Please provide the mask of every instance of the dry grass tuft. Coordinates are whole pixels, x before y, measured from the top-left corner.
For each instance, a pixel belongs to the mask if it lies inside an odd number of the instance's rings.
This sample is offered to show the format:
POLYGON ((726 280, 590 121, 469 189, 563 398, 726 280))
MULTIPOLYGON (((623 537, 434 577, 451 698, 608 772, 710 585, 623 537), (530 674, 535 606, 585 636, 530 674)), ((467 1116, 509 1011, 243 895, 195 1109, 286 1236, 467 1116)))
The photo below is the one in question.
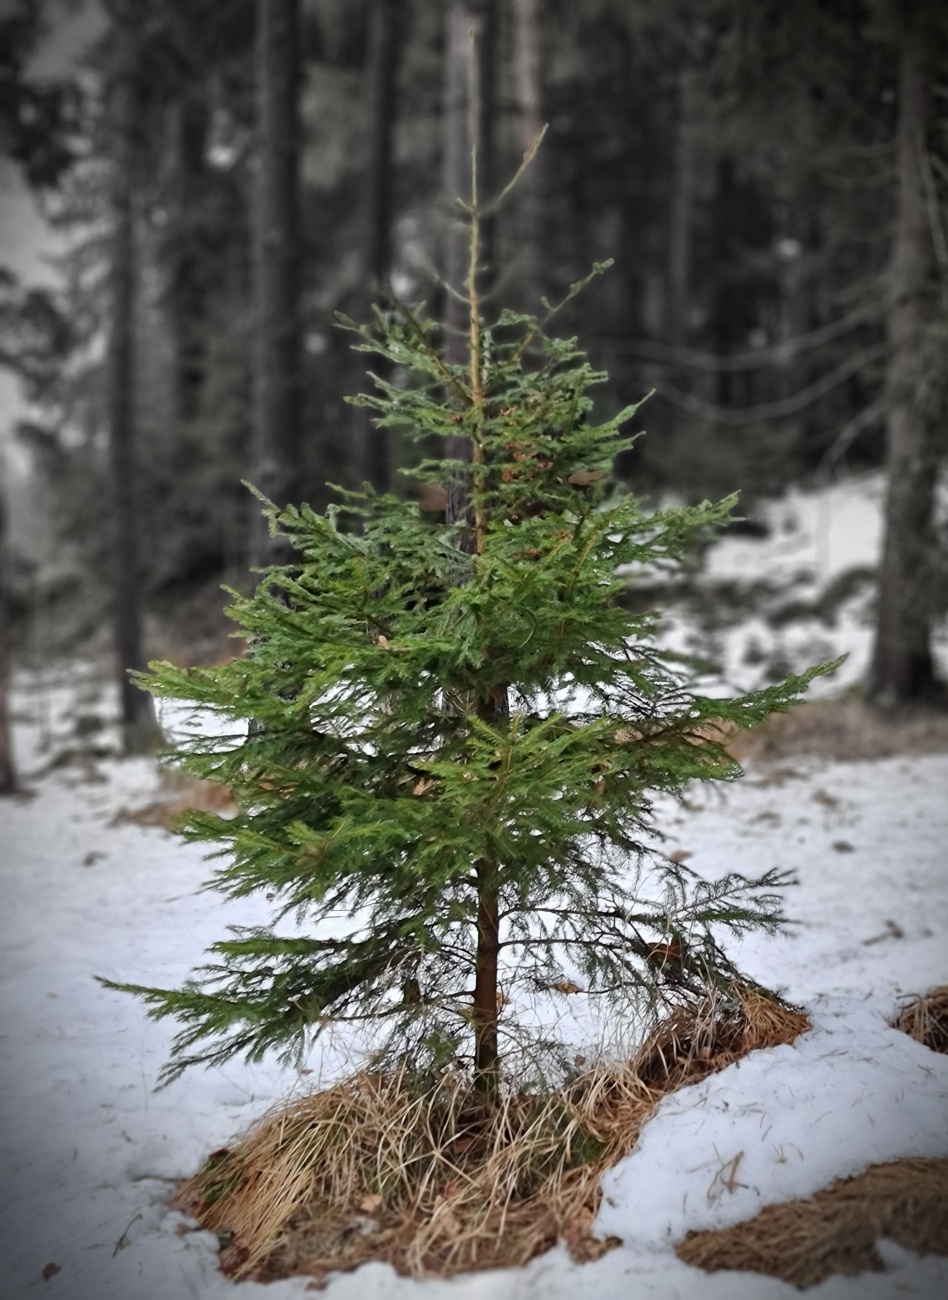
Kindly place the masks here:
POLYGON ((450 1073, 424 1091, 403 1074, 362 1073, 264 1118, 237 1146, 217 1152, 181 1190, 176 1204, 222 1239, 221 1268, 234 1277, 264 1280, 304 1273, 322 1281, 332 1271, 351 1269, 370 1259, 388 1261, 402 1274, 447 1276, 466 1270, 521 1265, 562 1239, 578 1261, 596 1258, 619 1243, 592 1236, 603 1172, 634 1147, 640 1131, 662 1097, 723 1067, 755 1048, 791 1042, 809 1026, 803 1015, 743 988, 738 990, 739 1010, 725 1010, 717 998, 664 1020, 630 1062, 591 1068, 566 1088, 548 1095, 514 1094, 487 1110, 464 1075, 450 1073))
POLYGON ((832 1274, 853 1275, 867 1271, 881 1271, 885 1268, 876 1244, 882 1236, 913 1252, 948 1254, 948 1159, 916 1158, 874 1165, 860 1175, 838 1181, 809 1199, 767 1206, 754 1219, 727 1229, 689 1233, 676 1250, 681 1260, 711 1272, 722 1269, 755 1272, 777 1277, 802 1288, 816 1285, 832 1274))
POLYGON ((893 1027, 902 1031, 936 1052, 948 1055, 948 984, 936 988, 927 994, 914 998, 903 1007, 891 1023, 893 1027))
POLYGON ((948 749, 948 710, 930 708, 885 713, 850 695, 841 698, 801 702, 788 713, 773 715, 757 728, 738 734, 727 746, 738 762, 749 759, 772 761, 800 754, 820 755, 842 761, 867 761, 896 755, 942 752, 948 749))
POLYGON ((168 772, 162 774, 162 795, 157 799, 134 809, 121 809, 112 817, 111 825, 131 823, 174 831, 180 817, 188 811, 196 810, 229 814, 235 810, 230 792, 227 787, 216 782, 200 780, 180 773, 168 772))

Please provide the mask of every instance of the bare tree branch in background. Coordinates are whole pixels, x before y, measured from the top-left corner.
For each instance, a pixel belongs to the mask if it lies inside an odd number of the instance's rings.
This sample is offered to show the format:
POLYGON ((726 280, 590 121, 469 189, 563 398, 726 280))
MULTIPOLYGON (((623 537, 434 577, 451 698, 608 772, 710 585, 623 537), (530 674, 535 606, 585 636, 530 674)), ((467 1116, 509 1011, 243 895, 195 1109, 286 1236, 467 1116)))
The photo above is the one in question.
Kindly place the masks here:
POLYGON ((868 347, 846 358, 841 364, 806 388, 786 398, 749 408, 735 409, 714 404, 682 392, 662 379, 656 383, 657 391, 676 405, 710 422, 731 425, 745 425, 778 419, 797 413, 818 400, 850 377, 886 356, 889 345, 885 343, 868 347))

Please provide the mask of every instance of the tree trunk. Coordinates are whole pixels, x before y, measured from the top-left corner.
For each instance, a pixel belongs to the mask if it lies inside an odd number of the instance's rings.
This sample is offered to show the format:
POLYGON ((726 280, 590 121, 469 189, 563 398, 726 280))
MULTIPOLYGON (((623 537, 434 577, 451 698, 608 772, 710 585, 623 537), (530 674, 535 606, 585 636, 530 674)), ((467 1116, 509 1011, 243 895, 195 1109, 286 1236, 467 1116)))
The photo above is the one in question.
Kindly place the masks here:
MULTIPOLYGON (((375 296, 388 277, 391 252, 391 171, 392 145, 396 112, 396 85, 403 24, 397 0, 372 0, 369 17, 368 45, 365 70, 365 147, 361 210, 363 221, 363 280, 357 300, 356 315, 367 319, 375 296)), ((389 432, 375 427, 368 409, 358 407, 354 409, 356 444, 356 458, 359 481, 368 481, 379 492, 387 491, 391 475, 388 448, 389 432)))
POLYGON ((694 185, 695 149, 688 118, 685 78, 680 77, 677 98, 677 128, 673 161, 671 200, 669 218, 667 277, 668 283, 665 335, 669 345, 680 349, 686 344, 686 325, 690 283, 691 257, 691 223, 694 185))
POLYGON ((0 485, 0 795, 12 794, 17 790, 9 706, 9 686, 10 682, 8 636, 8 596, 9 586, 6 514, 3 485, 0 485))
MULTIPOLYGON (((258 0, 256 55, 257 103, 257 146, 253 216, 254 383, 254 419, 251 480, 270 499, 280 506, 298 500, 301 484, 300 464, 303 385, 301 322, 301 256, 299 202, 299 88, 300 84, 298 0, 258 0)), ((263 567, 284 557, 276 539, 271 539, 255 502, 251 546, 252 563, 263 567)))
MULTIPOLYGON (((470 266, 469 225, 457 210, 456 199, 470 203, 472 188, 472 152, 476 145, 478 187, 481 200, 491 192, 494 104, 494 52, 496 17, 494 0, 449 0, 445 36, 443 122, 442 191, 449 213, 444 237, 443 276, 447 286, 444 309, 445 357, 450 364, 463 365, 468 356, 469 314, 465 288, 470 266), (478 110, 474 124, 477 140, 472 140, 471 119, 472 96, 477 98, 478 110)), ((463 520, 469 513, 469 495, 463 481, 447 484, 447 522, 463 520)), ((471 448, 466 438, 448 438, 445 451, 448 458, 470 460, 471 448)), ((481 266, 491 260, 491 232, 489 222, 481 225, 481 266)))
MULTIPOLYGON (((520 145, 525 154, 543 131, 543 65, 544 49, 542 16, 544 11, 539 0, 514 0, 514 41, 516 96, 518 112, 520 145)), ((544 161, 541 149, 520 179, 517 191, 517 255, 520 271, 519 277, 524 310, 531 313, 540 313, 543 290, 543 185, 544 161)))
MULTIPOLYGON (((456 198, 470 204, 475 165, 479 205, 491 195, 493 149, 495 10, 494 0, 450 0, 445 36, 443 130, 443 192, 450 214, 444 240, 443 272, 447 287, 444 312, 446 360, 453 365, 470 364, 470 380, 475 402, 483 401, 479 388, 480 349, 475 325, 477 284, 471 284, 471 222, 456 212, 456 198), (473 306, 466 288, 475 299, 473 306)), ((499 901, 496 866, 487 860, 476 863, 477 891, 475 982, 473 997, 475 1086, 487 1104, 497 1097, 499 1081, 498 1023, 499 901)), ((459 544, 472 555, 478 547, 478 533, 470 498, 470 479, 463 478, 447 484, 446 518, 449 523, 468 522, 459 544)), ((506 690, 488 701, 478 701, 478 712, 486 722, 508 714, 506 690)), ((489 222, 478 224, 478 270, 490 263, 492 236, 489 222)), ((446 439, 446 457, 470 461, 473 449, 467 438, 446 439)))
POLYGON ((898 210, 894 263, 893 297, 888 320, 891 350, 887 378, 890 405, 887 429, 887 461, 889 484, 874 647, 867 685, 868 696, 887 707, 931 696, 937 690, 930 644, 934 586, 934 494, 937 460, 933 431, 917 401, 925 328, 930 316, 935 275, 934 252, 921 167, 926 138, 933 74, 931 46, 920 23, 906 29, 901 41, 898 146, 898 210))
POLYGON ((494 870, 489 862, 478 862, 477 867, 478 897, 477 934, 473 1004, 475 1035, 474 1076, 476 1089, 486 1101, 491 1102, 497 1097, 499 1079, 498 1004, 499 913, 497 888, 494 870))
POLYGON ((136 83, 137 43, 133 5, 113 3, 109 8, 113 23, 114 54, 109 91, 108 119, 112 151, 110 198, 112 226, 107 396, 109 454, 113 639, 117 662, 123 742, 126 753, 143 753, 154 744, 156 730, 152 699, 129 681, 128 672, 146 667, 142 649, 136 500, 134 316, 136 263, 134 197, 138 130, 138 97, 136 83))
POLYGON ((209 121, 207 104, 200 92, 188 90, 170 109, 171 184, 173 209, 167 301, 171 328, 173 356, 173 398, 175 419, 179 426, 187 425, 197 417, 204 375, 205 343, 207 324, 205 319, 206 289, 197 229, 205 166, 205 151, 209 121))

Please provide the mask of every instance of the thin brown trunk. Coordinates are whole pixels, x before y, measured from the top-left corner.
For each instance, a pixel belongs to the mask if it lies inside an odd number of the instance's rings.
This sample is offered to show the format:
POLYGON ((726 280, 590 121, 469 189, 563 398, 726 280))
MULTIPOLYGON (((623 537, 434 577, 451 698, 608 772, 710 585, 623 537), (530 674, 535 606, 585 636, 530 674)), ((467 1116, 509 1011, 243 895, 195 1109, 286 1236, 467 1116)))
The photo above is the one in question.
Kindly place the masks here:
MULTIPOLYGON (((256 55, 257 101, 257 145, 253 218, 254 378, 254 429, 251 476, 256 486, 280 507, 299 498, 303 380, 301 329, 301 258, 299 204, 299 57, 298 0, 258 0, 256 55)), ((271 538, 255 504, 251 551, 254 564, 265 565, 283 557, 278 542, 271 538)))
MULTIPOLYGON (((518 110, 520 146, 525 154, 543 131, 543 63, 544 49, 542 19, 543 10, 540 0, 513 0, 516 98, 518 110)), ((543 215, 542 181, 544 166, 543 154, 541 150, 520 179, 517 192, 517 211, 519 276, 524 310, 539 314, 544 287, 542 271, 543 215)))
MULTIPOLYGON (((448 11, 445 47, 443 189, 450 206, 458 197, 469 204, 474 196, 480 204, 489 193, 493 139, 493 76, 495 12, 494 0, 452 0, 448 11), (473 193, 473 177, 476 170, 477 194, 473 193)), ((467 365, 472 405, 479 418, 483 418, 484 404, 480 372, 479 273, 491 256, 491 232, 476 215, 471 219, 453 218, 446 233, 443 262, 445 279, 449 288, 445 304, 445 358, 451 365, 467 365)), ((496 863, 486 858, 476 863, 477 903, 473 1006, 475 1087, 487 1104, 496 1099, 499 1083, 498 1014, 499 896, 496 863)), ((468 522, 460 544, 472 556, 483 548, 483 511, 472 509, 469 476, 448 484, 446 515, 449 523, 468 522)), ((482 462, 482 447, 464 438, 448 438, 446 456, 459 460, 475 461, 474 474, 482 462)), ((507 692, 478 703, 479 715, 487 722, 508 716, 507 692)))
POLYGON ((110 7, 114 23, 114 58, 109 96, 109 123, 112 146, 112 172, 110 188, 112 227, 107 407, 108 416, 112 579, 112 615, 124 748, 127 753, 145 752, 155 740, 155 723, 151 698, 132 684, 127 671, 145 668, 142 646, 136 498, 134 309, 136 266, 134 192, 137 134, 139 128, 135 79, 137 54, 134 9, 129 3, 110 7))
POLYGON ((493 1100, 497 1093, 499 1081, 498 1008, 499 911, 495 872, 491 863, 483 861, 477 864, 478 902, 473 1009, 475 1029, 475 1085, 485 1100, 493 1100))
MULTIPOLYGON (((363 283, 356 309, 358 317, 368 317, 373 298, 388 277, 390 265, 391 228, 392 146, 396 111, 396 85, 403 23, 397 0, 372 0, 369 17, 368 48, 365 69, 365 154, 361 209, 363 216, 363 283)), ((368 408, 356 407, 354 411, 357 468, 360 481, 369 481, 377 491, 386 491, 391 475, 387 430, 378 429, 373 423, 368 408)))
POLYGON ((889 316, 890 355, 887 380, 890 403, 887 431, 887 462, 889 482, 884 545, 879 584, 875 640, 867 687, 870 697, 885 706, 929 697, 936 685, 929 640, 933 615, 934 493, 937 461, 931 429, 918 403, 919 365, 926 324, 930 315, 934 280, 934 255, 921 168, 926 136, 933 75, 931 44, 919 25, 903 33, 900 66, 900 97, 898 147, 898 212, 894 264, 893 298, 889 316))
POLYGON ((8 632, 8 601, 9 581, 5 501, 3 497, 3 485, 0 485, 0 795, 15 793, 17 787, 9 706, 9 688, 10 682, 8 632))

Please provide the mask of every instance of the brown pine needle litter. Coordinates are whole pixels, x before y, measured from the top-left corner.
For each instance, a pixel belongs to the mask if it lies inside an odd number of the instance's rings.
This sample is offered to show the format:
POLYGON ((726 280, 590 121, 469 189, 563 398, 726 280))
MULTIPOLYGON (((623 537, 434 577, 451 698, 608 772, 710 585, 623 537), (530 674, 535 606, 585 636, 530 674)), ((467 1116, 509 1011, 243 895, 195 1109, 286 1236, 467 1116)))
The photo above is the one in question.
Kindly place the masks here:
POLYGON ((175 1204, 221 1239, 221 1267, 236 1280, 250 1277, 260 1281, 301 1274, 320 1280, 370 1260, 386 1261, 402 1274, 420 1277, 523 1264, 563 1240, 576 1260, 596 1259, 619 1242, 594 1238, 591 1230, 599 1206, 601 1174, 634 1148, 640 1130, 663 1096, 725 1067, 754 1049, 791 1043, 810 1026, 805 1015, 742 986, 736 990, 738 1009, 724 1007, 717 996, 667 1016, 628 1063, 594 1066, 565 1088, 547 1095, 513 1094, 486 1110, 466 1076, 448 1073, 424 1093, 404 1075, 364 1072, 264 1117, 236 1146, 217 1152, 181 1189, 175 1204))
POLYGON ((766 1206, 755 1218, 727 1229, 689 1233, 676 1250, 682 1261, 709 1271, 721 1269, 756 1272, 776 1277, 800 1287, 814 1286, 832 1274, 852 1275, 885 1269, 877 1247, 878 1238, 886 1238, 916 1253, 948 1254, 948 1159, 910 1158, 874 1165, 860 1175, 840 1180, 808 1199, 766 1206))
POLYGON ((948 1055, 948 985, 942 985, 924 995, 913 998, 903 1007, 891 1023, 893 1027, 902 1031, 936 1052, 948 1055))

